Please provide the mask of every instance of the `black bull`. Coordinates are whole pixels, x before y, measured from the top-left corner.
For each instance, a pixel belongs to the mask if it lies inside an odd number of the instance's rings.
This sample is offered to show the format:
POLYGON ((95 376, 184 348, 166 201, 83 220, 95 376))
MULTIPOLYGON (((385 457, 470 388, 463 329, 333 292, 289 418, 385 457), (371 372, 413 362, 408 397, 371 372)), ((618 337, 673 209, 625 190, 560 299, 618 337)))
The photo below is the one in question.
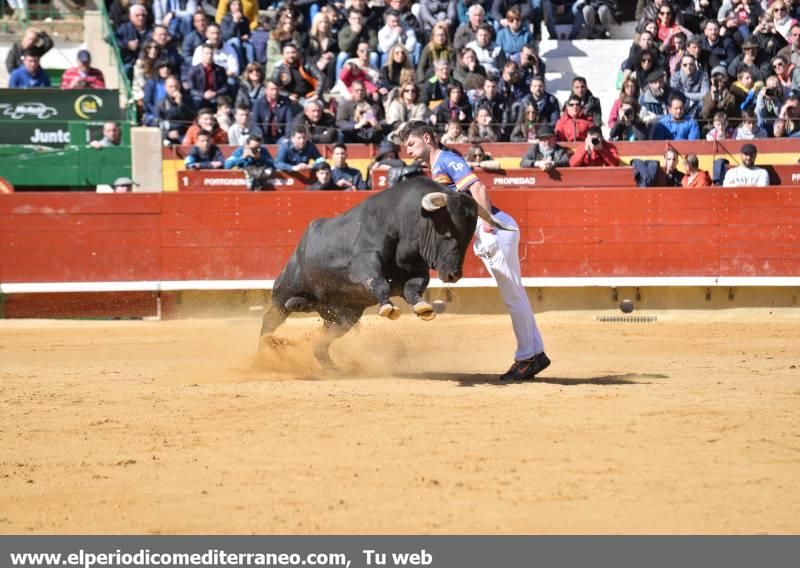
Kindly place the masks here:
POLYGON ((390 302, 390 296, 402 295, 420 319, 432 319, 435 315, 433 307, 421 298, 429 283, 429 271, 434 268, 444 282, 455 282, 461 277, 464 258, 479 216, 478 205, 468 193, 450 191, 428 178, 416 177, 402 181, 393 187, 371 196, 356 206, 333 218, 316 220, 311 223, 274 285, 270 307, 264 317, 261 333, 262 345, 270 343, 263 339, 270 336, 291 312, 318 312, 324 321, 323 332, 314 342, 314 354, 324 367, 334 366, 327 351, 330 343, 350 330, 358 321, 367 307, 378 303, 380 315, 393 319, 399 316, 399 309, 390 302))

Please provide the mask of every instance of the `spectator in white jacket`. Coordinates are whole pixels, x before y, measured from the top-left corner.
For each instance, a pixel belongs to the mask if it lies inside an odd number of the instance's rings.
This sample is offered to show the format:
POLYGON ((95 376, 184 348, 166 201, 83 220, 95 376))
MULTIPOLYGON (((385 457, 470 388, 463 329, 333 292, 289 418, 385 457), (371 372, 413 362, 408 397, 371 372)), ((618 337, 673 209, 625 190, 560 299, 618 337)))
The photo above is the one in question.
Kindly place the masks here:
POLYGON ((378 32, 378 47, 381 58, 381 66, 385 63, 392 46, 399 44, 403 45, 409 53, 417 55, 414 59, 415 65, 418 59, 418 41, 414 31, 402 21, 397 12, 392 9, 388 9, 384 16, 385 24, 378 32))
POLYGON ((468 43, 466 47, 471 48, 476 54, 479 64, 483 66, 487 73, 494 73, 499 75, 501 69, 505 62, 505 56, 502 51, 501 47, 492 41, 493 30, 490 24, 483 23, 479 25, 476 34, 476 39, 468 43))

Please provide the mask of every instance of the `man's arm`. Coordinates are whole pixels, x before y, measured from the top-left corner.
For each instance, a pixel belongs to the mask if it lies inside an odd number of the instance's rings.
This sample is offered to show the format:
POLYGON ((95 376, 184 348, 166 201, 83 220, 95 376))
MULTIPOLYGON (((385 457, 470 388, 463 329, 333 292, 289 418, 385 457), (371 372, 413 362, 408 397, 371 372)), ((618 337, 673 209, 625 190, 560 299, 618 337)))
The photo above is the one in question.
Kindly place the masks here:
POLYGON ((492 208, 487 189, 479 180, 470 185, 468 189, 474 199, 490 213, 492 208))

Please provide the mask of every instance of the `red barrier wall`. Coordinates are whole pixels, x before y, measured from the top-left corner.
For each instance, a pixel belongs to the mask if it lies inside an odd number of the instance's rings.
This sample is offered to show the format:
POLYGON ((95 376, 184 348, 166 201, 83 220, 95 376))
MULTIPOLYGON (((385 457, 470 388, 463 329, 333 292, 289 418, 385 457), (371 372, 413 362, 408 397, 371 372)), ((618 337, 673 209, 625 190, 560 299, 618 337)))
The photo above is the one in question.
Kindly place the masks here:
MULTIPOLYGON (((268 279, 276 277, 311 219, 337 214, 370 195, 366 192, 180 193, 168 194, 39 194, 21 193, 0 195, 0 279, 1 283, 123 281, 268 279)), ((800 276, 800 191, 791 188, 713 189, 704 190, 630 189, 555 190, 492 190, 493 201, 514 216, 521 225, 523 276, 599 277, 611 276, 800 276)), ((485 276, 483 267, 469 254, 466 267, 466 276, 485 276)))

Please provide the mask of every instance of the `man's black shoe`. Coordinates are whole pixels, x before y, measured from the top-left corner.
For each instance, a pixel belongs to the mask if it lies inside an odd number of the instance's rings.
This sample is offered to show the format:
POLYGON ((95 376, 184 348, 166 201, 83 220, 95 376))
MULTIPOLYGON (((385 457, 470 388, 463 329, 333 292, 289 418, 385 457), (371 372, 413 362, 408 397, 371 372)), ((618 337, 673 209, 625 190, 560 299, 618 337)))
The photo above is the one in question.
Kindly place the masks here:
POLYGON ((542 352, 529 359, 520 361, 515 361, 509 370, 500 377, 500 380, 524 380, 533 379, 539 373, 548 367, 551 361, 544 352, 542 352))

